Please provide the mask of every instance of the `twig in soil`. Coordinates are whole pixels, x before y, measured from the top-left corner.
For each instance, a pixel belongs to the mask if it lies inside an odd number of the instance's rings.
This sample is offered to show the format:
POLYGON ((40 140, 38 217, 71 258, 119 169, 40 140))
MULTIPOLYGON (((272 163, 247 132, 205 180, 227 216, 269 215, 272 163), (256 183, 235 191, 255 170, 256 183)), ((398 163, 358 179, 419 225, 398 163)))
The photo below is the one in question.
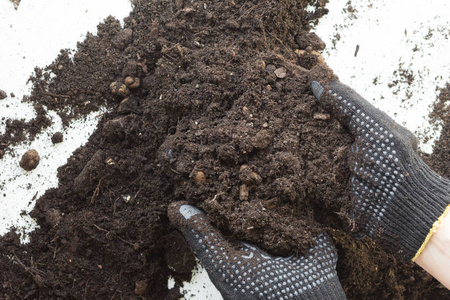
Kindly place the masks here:
POLYGON ((283 65, 293 73, 297 77, 301 75, 309 72, 310 71, 306 69, 293 63, 293 62, 288 60, 282 56, 278 54, 275 57, 282 61, 283 65))
POLYGON ((171 168, 170 169, 170 170, 179 175, 180 173, 177 171, 171 168))
POLYGON ((95 118, 96 118, 104 116, 104 115, 108 113, 106 112, 103 113, 95 116, 95 118))
POLYGON ((19 259, 15 253, 16 252, 13 252, 14 256, 19 264, 20 265, 24 268, 25 271, 31 275, 34 281, 39 287, 43 287, 45 285, 45 281, 44 277, 46 276, 46 273, 43 271, 33 266, 33 261, 31 259, 31 264, 32 266, 30 267, 25 266, 25 264, 19 259))
POLYGON ((131 242, 125 240, 119 236, 117 236, 117 238, 126 243, 134 247, 136 245, 131 242))
POLYGON ((237 20, 239 20, 247 15, 252 11, 260 6, 262 2, 260 2, 260 3, 254 6, 253 6, 243 13, 241 15, 237 20))
POLYGON ((210 27, 203 27, 205 28, 193 34, 195 36, 202 34, 204 32, 213 29, 210 27))
POLYGON ((87 281, 85 287, 85 292, 84 299, 87 299, 87 290, 89 282, 90 281, 87 281))
MULTIPOLYGON (((134 247, 135 245, 135 244, 124 239, 117 235, 114 236, 116 237, 120 240, 134 247)), ((92 225, 99 230, 108 233, 106 234, 112 233, 112 232, 100 227, 95 224, 92 225)), ((108 236, 107 239, 109 239, 108 236)))
POLYGON ((100 227, 95 224, 93 224, 94 227, 101 231, 106 232, 108 233, 109 231, 100 227))
POLYGON ((41 94, 46 95, 47 95, 57 98, 59 97, 64 98, 71 98, 71 96, 67 95, 53 94, 55 93, 45 92, 41 92, 41 94))
POLYGON ((214 198, 208 201, 212 202, 217 201, 217 197, 221 196, 222 195, 226 193, 223 192, 221 192, 217 194, 213 197, 214 198))
POLYGON ((184 56, 181 46, 180 47, 179 43, 177 43, 176 46, 177 49, 180 54, 181 58, 182 57, 184 56))
POLYGON ((101 180, 103 179, 100 179, 98 184, 94 191, 92 196, 91 199, 91 204, 94 204, 95 200, 96 200, 100 192, 100 188, 101 180))

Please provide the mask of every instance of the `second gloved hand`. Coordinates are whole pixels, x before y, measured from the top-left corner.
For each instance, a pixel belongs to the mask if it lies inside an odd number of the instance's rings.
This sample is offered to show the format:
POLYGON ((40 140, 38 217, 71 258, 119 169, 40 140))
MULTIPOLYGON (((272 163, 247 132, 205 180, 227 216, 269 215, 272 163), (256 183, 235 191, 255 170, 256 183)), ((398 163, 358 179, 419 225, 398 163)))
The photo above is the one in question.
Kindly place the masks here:
POLYGON ((311 85, 312 91, 320 103, 337 117, 343 125, 347 127, 353 135, 355 140, 352 146, 351 169, 351 209, 350 214, 354 221, 358 231, 370 236, 395 251, 401 252, 408 258, 414 260, 418 257, 438 224, 450 202, 450 181, 433 172, 422 160, 417 153, 417 139, 410 131, 398 124, 387 115, 373 106, 350 88, 336 79, 323 86, 314 80, 311 85))
POLYGON ((254 299, 272 299, 276 300, 289 299, 346 299, 346 298, 336 273, 337 252, 332 242, 324 233, 317 238, 314 247, 309 250, 308 254, 302 257, 276 257, 269 255, 257 247, 245 243, 232 244, 223 238, 221 233, 211 225, 203 212, 192 206, 180 202, 169 205, 168 214, 171 221, 182 233, 200 261, 207 271, 211 280, 225 299, 237 300, 254 299))

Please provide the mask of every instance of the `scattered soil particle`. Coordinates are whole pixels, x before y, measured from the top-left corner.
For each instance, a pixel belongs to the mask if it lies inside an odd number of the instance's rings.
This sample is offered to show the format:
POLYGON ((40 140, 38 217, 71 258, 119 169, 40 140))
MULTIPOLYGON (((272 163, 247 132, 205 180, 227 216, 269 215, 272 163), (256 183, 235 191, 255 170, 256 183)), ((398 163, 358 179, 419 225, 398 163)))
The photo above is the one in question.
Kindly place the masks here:
POLYGON ((7 97, 7 93, 5 91, 1 90, 0 91, 0 100, 5 99, 7 97))
POLYGON ((0 238, 0 298, 75 299, 178 299, 180 282, 189 278, 194 261, 192 252, 169 222, 165 209, 171 202, 183 200, 202 208, 228 239, 248 241, 276 255, 303 254, 318 233, 326 229, 332 236, 339 251, 338 274, 349 299, 448 299, 448 292, 417 267, 397 260, 393 254, 381 250, 369 239, 356 241, 345 232, 347 216, 343 208, 348 202, 348 179, 347 154, 353 139, 335 118, 316 117, 327 114, 318 105, 310 90, 311 79, 326 81, 335 77, 313 51, 324 47, 319 38, 309 34, 309 24, 326 13, 323 1, 292 0, 224 1, 136 1, 123 29, 117 19, 109 18, 99 25, 97 36, 89 35, 74 54, 64 50, 47 69, 37 69, 31 80, 35 84, 29 100, 35 105, 39 117, 29 123, 10 121, 0 144, 15 143, 51 125, 45 109, 57 112, 67 126, 72 119, 104 107, 109 109, 86 145, 78 149, 58 171, 59 187, 48 190, 37 202, 31 214, 40 226, 31 236, 31 244, 20 245, 18 232, 13 231, 0 238), (122 85, 128 76, 139 79, 140 85, 129 90, 129 95, 117 97, 110 88, 112 81, 122 85), (175 278, 175 288, 167 290, 168 276, 175 278), (317 7, 315 14, 304 11, 309 4, 317 7), (284 78, 277 77, 275 69, 286 69, 284 78))
POLYGON ((63 133, 59 132, 57 132, 52 135, 51 140, 53 144, 61 143, 63 140, 63 133))
POLYGON ((438 99, 434 104, 432 112, 430 114, 430 119, 436 124, 441 123, 442 127, 440 139, 436 143, 433 149, 433 154, 428 159, 428 164, 441 175, 450 179, 450 108, 450 82, 445 87, 441 89, 438 99))
POLYGON ((14 8, 17 10, 21 1, 22 0, 9 0, 14 4, 14 8))
POLYGON ((38 153, 35 149, 32 149, 28 151, 23 155, 19 164, 20 166, 21 167, 27 171, 30 171, 36 168, 38 165, 40 161, 40 157, 38 153))

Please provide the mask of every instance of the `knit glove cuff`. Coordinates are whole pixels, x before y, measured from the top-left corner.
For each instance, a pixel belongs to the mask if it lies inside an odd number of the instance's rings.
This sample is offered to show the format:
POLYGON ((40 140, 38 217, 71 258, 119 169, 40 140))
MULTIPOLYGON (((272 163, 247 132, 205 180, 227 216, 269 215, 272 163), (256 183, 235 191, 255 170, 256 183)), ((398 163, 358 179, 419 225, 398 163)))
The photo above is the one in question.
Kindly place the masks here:
POLYGON ((450 197, 450 181, 433 172, 420 158, 416 157, 411 163, 410 171, 406 174, 400 177, 398 187, 393 196, 392 206, 386 212, 386 216, 382 220, 381 227, 387 229, 384 235, 385 243, 393 246, 393 248, 399 248, 403 250, 406 257, 411 258, 413 262, 423 251, 432 235, 436 231, 449 209, 450 197))

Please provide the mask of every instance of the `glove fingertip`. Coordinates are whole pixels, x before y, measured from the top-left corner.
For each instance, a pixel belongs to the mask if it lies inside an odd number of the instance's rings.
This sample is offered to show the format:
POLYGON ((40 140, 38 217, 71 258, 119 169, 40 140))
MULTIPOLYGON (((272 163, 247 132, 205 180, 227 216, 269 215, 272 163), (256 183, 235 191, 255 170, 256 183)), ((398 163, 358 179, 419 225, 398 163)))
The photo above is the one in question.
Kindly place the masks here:
POLYGON ((167 211, 169 219, 173 225, 179 229, 181 229, 186 226, 187 221, 196 215, 204 215, 204 213, 199 209, 193 206, 189 205, 185 202, 176 202, 170 204, 167 211))
POLYGON ((320 83, 316 81, 312 81, 311 84, 311 89, 313 93, 317 100, 320 100, 320 98, 323 93, 324 89, 320 84, 320 83))

